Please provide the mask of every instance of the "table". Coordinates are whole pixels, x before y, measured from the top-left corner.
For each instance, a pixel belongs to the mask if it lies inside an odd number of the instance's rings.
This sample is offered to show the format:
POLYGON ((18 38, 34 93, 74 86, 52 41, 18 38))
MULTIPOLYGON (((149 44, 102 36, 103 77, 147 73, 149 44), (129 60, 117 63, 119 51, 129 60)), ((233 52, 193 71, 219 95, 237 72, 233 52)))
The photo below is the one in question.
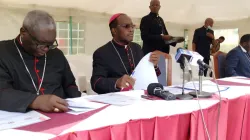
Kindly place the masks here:
MULTIPOLYGON (((200 111, 196 100, 184 101, 172 101, 168 102, 159 100, 160 101, 149 101, 139 104, 122 107, 109 106, 93 112, 76 116, 71 116, 63 114, 44 114, 52 118, 52 120, 37 124, 16 129, 14 130, 21 134, 16 136, 17 137, 23 134, 34 136, 31 139, 39 139, 43 135, 52 140, 62 140, 66 139, 79 140, 100 140, 120 139, 147 140, 158 140, 161 138, 173 140, 177 139, 186 140, 200 140, 207 139, 202 122, 200 111), (21 130, 29 130, 27 131, 19 131, 21 130)), ((250 98, 247 92, 250 91, 249 85, 230 82, 220 80, 217 82, 221 85, 233 85, 229 90, 221 93, 222 97, 220 121, 219 122, 219 140, 249 139, 248 131, 250 126, 249 117, 250 117, 249 104, 250 98)), ((212 140, 216 138, 216 124, 218 107, 219 103, 216 97, 208 100, 200 100, 208 130, 212 140)), ((7 131, 3 132, 0 132, 0 136, 3 136, 7 131)), ((15 136, 10 136, 9 139, 14 138, 15 136)))

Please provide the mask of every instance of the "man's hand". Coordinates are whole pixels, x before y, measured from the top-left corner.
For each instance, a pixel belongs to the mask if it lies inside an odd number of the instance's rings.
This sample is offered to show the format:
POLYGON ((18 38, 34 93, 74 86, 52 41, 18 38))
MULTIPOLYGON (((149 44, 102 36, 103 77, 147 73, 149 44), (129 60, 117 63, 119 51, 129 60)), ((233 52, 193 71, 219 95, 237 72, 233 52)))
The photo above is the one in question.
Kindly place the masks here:
POLYGON ((163 40, 166 40, 167 41, 172 39, 173 37, 169 35, 162 35, 163 40))
POLYGON ((130 84, 133 88, 135 81, 136 80, 131 77, 127 75, 123 75, 122 77, 118 79, 116 83, 116 87, 122 89, 122 88, 126 88, 130 86, 130 84))
POLYGON ((209 38, 214 39, 214 35, 212 33, 208 33, 206 34, 209 38))
POLYGON ((37 97, 32 103, 29 107, 33 109, 42 110, 40 111, 47 112, 66 112, 68 110, 68 106, 67 102, 63 99, 61 99, 61 98, 54 95, 41 95, 37 97))
POLYGON ((157 52, 152 52, 150 56, 150 57, 149 61, 153 63, 155 67, 156 65, 157 67, 157 65, 159 61, 159 56, 160 58, 159 54, 155 53, 157 52))

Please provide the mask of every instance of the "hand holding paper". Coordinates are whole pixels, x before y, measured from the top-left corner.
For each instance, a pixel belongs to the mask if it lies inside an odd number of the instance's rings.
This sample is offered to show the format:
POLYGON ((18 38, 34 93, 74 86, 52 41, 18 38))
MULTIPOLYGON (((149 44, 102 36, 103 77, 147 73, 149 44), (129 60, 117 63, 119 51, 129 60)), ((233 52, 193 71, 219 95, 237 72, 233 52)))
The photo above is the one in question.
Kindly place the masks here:
POLYGON ((149 61, 153 63, 155 65, 153 66, 157 66, 157 65, 159 61, 159 54, 156 52, 152 52, 150 56, 150 57, 149 61))
POLYGON ((136 79, 134 86, 134 90, 146 90, 148 85, 151 83, 158 83, 157 75, 156 74, 153 63, 149 61, 151 53, 149 53, 145 56, 144 56, 136 67, 132 75, 130 76, 133 77, 135 79, 136 79))

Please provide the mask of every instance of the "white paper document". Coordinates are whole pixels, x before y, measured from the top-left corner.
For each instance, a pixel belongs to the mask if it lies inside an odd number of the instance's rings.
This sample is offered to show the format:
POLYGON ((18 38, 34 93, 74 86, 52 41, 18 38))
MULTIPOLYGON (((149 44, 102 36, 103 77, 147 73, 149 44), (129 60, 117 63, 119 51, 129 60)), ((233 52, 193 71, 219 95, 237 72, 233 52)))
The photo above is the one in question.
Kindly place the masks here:
POLYGON ((67 112, 68 114, 77 115, 85 113, 91 111, 96 110, 94 109, 87 109, 83 108, 85 109, 82 108, 78 110, 77 111, 74 107, 74 109, 70 108, 71 110, 67 112))
POLYGON ((250 80, 247 79, 243 77, 236 77, 238 78, 234 77, 228 77, 230 78, 218 79, 221 81, 225 81, 239 83, 246 84, 250 84, 250 80))
POLYGON ((120 106, 124 106, 133 104, 139 102, 144 101, 146 101, 141 98, 129 96, 123 95, 116 93, 108 93, 110 94, 105 94, 97 96, 93 96, 93 97, 87 99, 98 102, 100 102, 113 105, 120 106))
POLYGON ((67 107, 71 110, 68 112, 67 113, 76 115, 90 111, 101 108, 102 107, 106 106, 106 104, 99 103, 93 102, 92 102, 88 100, 83 97, 79 97, 77 98, 70 98, 66 99, 66 100, 69 105, 69 107, 67 107))
MULTIPOLYGON (((210 92, 212 93, 214 92, 218 92, 218 89, 215 83, 211 81, 202 81, 202 91, 206 92, 210 92)), ((185 83, 184 88, 190 90, 199 90, 199 82, 197 81, 195 81, 193 86, 193 82, 191 82, 185 83), (195 88, 194 86, 195 84, 195 88)), ((219 88, 220 92, 229 89, 229 87, 227 86, 219 86, 219 88)), ((182 85, 178 85, 177 87, 182 88, 182 85)))
MULTIPOLYGON (((182 88, 178 87, 164 87, 164 90, 166 90, 173 94, 178 95, 178 94, 182 94, 182 88)), ((190 92, 194 90, 190 89, 184 89, 184 92, 185 94, 190 92)))
POLYGON ((35 111, 31 111, 26 113, 18 113, 14 112, 0 111, 0 130, 15 128, 24 126, 32 124, 37 123, 44 121, 51 119, 50 118, 42 114, 35 111))
POLYGON ((153 63, 149 61, 150 55, 152 53, 149 53, 141 59, 139 63, 136 67, 132 75, 131 76, 136 79, 134 86, 134 90, 146 90, 149 84, 152 83, 158 83, 158 80, 153 63))

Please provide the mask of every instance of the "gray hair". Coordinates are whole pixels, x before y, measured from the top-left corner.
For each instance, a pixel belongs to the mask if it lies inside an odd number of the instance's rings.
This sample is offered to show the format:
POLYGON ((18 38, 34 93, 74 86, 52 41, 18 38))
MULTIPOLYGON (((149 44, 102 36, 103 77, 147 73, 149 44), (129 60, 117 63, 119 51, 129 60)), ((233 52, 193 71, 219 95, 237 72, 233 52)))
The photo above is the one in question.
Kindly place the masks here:
POLYGON ((46 12, 41 10, 35 10, 28 12, 25 18, 24 19, 23 23, 23 27, 29 31, 35 33, 39 32, 40 30, 45 28, 48 29, 56 29, 56 25, 54 20, 52 16, 46 12))

